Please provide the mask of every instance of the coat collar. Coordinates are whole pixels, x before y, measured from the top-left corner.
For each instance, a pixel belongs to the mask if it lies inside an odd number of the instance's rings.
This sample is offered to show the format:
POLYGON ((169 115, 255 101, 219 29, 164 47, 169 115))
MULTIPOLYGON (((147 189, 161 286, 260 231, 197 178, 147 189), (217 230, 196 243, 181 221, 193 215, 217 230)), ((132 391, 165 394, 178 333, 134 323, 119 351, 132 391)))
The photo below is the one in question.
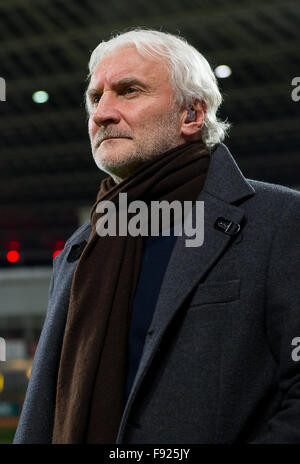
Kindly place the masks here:
POLYGON ((251 196, 255 193, 255 191, 245 178, 231 154, 227 147, 223 143, 219 143, 215 148, 211 156, 211 160, 203 190, 214 197, 224 201, 225 202, 231 204, 235 203, 251 196))
POLYGON ((154 356, 158 349, 165 331, 188 296, 207 274, 232 240, 232 236, 217 228, 216 223, 220 217, 237 224, 242 225, 244 217, 244 211, 239 205, 245 200, 254 195, 255 191, 244 177, 225 144, 219 144, 213 152, 204 187, 197 200, 204 202, 204 244, 200 247, 186 247, 185 242, 187 238, 184 234, 177 238, 161 287, 152 321, 146 339, 142 356, 133 386, 124 411, 116 443, 122 442, 125 427, 135 398, 154 356))

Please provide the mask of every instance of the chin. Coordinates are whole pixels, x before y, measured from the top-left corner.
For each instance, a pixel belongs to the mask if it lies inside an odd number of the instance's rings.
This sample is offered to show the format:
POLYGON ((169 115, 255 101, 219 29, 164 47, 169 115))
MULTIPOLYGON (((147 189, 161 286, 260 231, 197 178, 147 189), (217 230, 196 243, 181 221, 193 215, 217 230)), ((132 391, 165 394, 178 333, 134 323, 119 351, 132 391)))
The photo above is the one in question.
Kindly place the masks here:
POLYGON ((123 166, 131 162, 135 157, 131 150, 125 149, 120 149, 116 150, 116 148, 111 147, 101 151, 98 149, 94 155, 95 160, 97 165, 102 165, 103 167, 107 166, 108 167, 114 167, 123 166))
POLYGON ((98 168, 105 172, 109 174, 112 173, 117 173, 118 169, 122 166, 124 167, 124 163, 119 164, 116 159, 113 158, 108 156, 103 157, 98 155, 94 156, 94 160, 98 168))
POLYGON ((112 177, 119 182, 127 177, 133 173, 141 164, 141 160, 138 161, 137 159, 132 160, 131 154, 123 154, 121 161, 123 162, 119 162, 115 158, 113 159, 106 157, 105 158, 101 157, 95 157, 95 161, 98 168, 106 173, 112 177))

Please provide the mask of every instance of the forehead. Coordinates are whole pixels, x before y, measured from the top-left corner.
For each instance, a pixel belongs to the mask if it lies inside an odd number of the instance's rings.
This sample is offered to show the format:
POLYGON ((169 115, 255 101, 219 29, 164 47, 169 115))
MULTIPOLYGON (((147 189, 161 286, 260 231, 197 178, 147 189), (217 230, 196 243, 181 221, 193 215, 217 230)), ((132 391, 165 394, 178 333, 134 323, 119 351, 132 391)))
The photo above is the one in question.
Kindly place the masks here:
POLYGON ((115 81, 127 77, 136 77, 136 78, 153 85, 162 85, 170 87, 167 63, 162 58, 142 55, 138 52, 135 46, 129 45, 131 46, 125 46, 105 56, 97 65, 91 77, 89 88, 103 87, 111 84, 115 81))

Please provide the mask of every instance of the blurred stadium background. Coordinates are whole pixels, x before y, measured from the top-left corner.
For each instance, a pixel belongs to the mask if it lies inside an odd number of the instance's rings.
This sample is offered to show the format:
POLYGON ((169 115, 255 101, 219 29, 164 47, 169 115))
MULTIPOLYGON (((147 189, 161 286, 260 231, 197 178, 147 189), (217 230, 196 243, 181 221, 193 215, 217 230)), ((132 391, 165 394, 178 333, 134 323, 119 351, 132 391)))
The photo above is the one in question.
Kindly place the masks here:
POLYGON ((231 75, 218 79, 225 100, 219 115, 233 123, 227 143, 246 176, 300 189, 300 103, 292 100, 292 79, 300 74, 299 50, 300 2, 296 0, 246 0, 162 0, 158 1, 134 0, 127 2, 120 0, 0 0, 0 76, 6 81, 6 101, 0 101, 0 164, 1 213, 0 218, 0 336, 6 339, 7 361, 0 361, 0 443, 8 443, 12 440, 29 378, 32 361, 45 315, 53 254, 63 248, 65 241, 79 225, 85 221, 95 198, 102 175, 93 162, 88 139, 83 96, 87 83, 86 79, 89 54, 99 42, 114 33, 137 26, 145 26, 183 35, 206 56, 213 68, 224 64, 231 69, 231 75))

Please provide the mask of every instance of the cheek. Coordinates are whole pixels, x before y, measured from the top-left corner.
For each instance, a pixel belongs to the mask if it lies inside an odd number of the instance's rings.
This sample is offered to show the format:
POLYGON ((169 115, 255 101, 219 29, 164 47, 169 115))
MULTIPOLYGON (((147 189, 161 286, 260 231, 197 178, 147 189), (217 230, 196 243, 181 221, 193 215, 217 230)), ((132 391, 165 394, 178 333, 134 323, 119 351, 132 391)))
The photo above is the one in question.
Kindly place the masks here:
POLYGON ((174 115, 175 110, 168 99, 157 99, 149 105, 137 109, 132 119, 134 118, 135 125, 140 127, 144 129, 145 128, 149 129, 149 125, 153 124, 156 125, 159 121, 163 120, 163 121, 167 120, 174 115))
POLYGON ((134 131, 138 132, 142 132, 146 131, 149 132, 149 130, 157 121, 160 117, 161 112, 155 108, 155 110, 152 106, 141 109, 137 109, 134 113, 129 115, 127 119, 128 123, 134 131))
POLYGON ((97 131, 98 127, 93 121, 91 117, 90 116, 88 123, 88 130, 90 138, 93 138, 95 135, 97 131))

